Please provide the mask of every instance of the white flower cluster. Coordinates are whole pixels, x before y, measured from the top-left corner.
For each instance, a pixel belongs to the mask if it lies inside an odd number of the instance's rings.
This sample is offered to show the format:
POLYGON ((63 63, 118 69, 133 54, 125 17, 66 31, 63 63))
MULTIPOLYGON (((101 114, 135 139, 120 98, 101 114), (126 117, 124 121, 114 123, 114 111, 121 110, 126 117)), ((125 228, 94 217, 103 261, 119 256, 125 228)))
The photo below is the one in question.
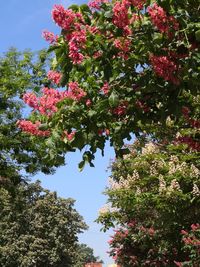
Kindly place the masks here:
POLYGON ((193 188, 192 193, 194 197, 199 197, 200 196, 200 192, 199 188, 195 182, 193 185, 193 188))
POLYGON ((120 177, 118 182, 116 181, 111 177, 109 177, 108 184, 109 182, 109 187, 111 190, 115 190, 129 188, 130 188, 132 184, 133 185, 135 181, 139 179, 139 173, 135 170, 134 170, 132 175, 128 175, 127 178, 122 177, 122 176, 120 177))
POLYGON ((99 209, 99 214, 100 216, 104 215, 108 213, 118 212, 118 209, 116 207, 114 208, 109 205, 110 204, 105 204, 104 206, 99 209))
POLYGON ((200 176, 200 170, 192 164, 190 168, 190 177, 192 177, 199 178, 200 176))
POLYGON ((170 187, 169 185, 167 192, 168 190, 168 194, 169 193, 176 191, 181 191, 180 186, 177 180, 175 179, 174 178, 171 182, 170 187))
POLYGON ((169 175, 172 175, 178 172, 182 175, 185 176, 190 176, 192 178, 198 178, 200 175, 200 171, 193 163, 191 166, 185 162, 180 162, 178 158, 179 157, 173 156, 170 157, 169 166, 169 175))
POLYGON ((157 176, 159 174, 159 170, 163 168, 164 168, 164 167, 166 164, 164 160, 162 159, 157 159, 153 161, 152 162, 152 163, 150 167, 150 176, 157 176))
POLYGON ((181 164, 174 164, 171 160, 169 163, 169 174, 171 175, 177 172, 181 173, 182 175, 187 174, 188 170, 188 166, 186 162, 182 162, 181 164))
POLYGON ((159 193, 162 193, 166 191, 166 183, 164 179, 163 175, 160 174, 159 177, 159 193))
POLYGON ((176 191, 177 191, 181 192, 182 190, 181 191, 180 186, 177 180, 175 179, 172 180, 170 185, 168 186, 166 185, 166 181, 164 179, 163 175, 159 175, 159 193, 162 193, 160 194, 165 193, 170 194, 176 191))
POLYGON ((142 155, 146 155, 159 153, 159 149, 157 145, 152 142, 150 142, 144 145, 146 146, 143 148, 142 149, 142 155))

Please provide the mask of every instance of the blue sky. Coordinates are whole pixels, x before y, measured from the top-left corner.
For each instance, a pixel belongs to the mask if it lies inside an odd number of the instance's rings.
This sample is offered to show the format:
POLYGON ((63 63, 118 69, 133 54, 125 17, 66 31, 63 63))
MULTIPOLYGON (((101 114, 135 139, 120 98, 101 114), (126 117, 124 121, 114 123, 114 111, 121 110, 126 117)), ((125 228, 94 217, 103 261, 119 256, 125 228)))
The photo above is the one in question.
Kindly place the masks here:
MULTIPOLYGON (((106 267, 108 263, 112 263, 112 259, 109 259, 106 252, 108 249, 107 241, 111 233, 106 233, 100 232, 101 226, 93 222, 97 217, 99 208, 105 204, 106 200, 105 196, 102 193, 106 185, 109 174, 106 170, 109 164, 109 162, 114 156, 113 150, 107 145, 104 157, 101 157, 100 152, 97 156, 95 162, 95 168, 86 167, 83 172, 79 172, 77 167, 78 163, 81 159, 80 153, 71 153, 67 155, 67 166, 60 168, 58 168, 56 174, 49 176, 39 174, 33 179, 39 179, 42 181, 42 185, 46 188, 57 191, 59 196, 66 197, 73 197, 76 201, 76 207, 79 212, 84 218, 86 222, 90 227, 89 231, 86 232, 80 236, 80 241, 86 243, 94 249, 96 255, 99 255, 104 261, 106 267)), ((54 4, 62 3, 66 7, 74 3, 80 4, 85 2, 81 0, 32 0, 0 0, 0 7, 1 12, 0 21, 0 34, 1 38, 0 47, 0 53, 6 52, 9 47, 15 47, 21 50, 29 48, 34 51, 47 47, 47 43, 42 39, 41 34, 44 29, 47 29, 56 33, 59 33, 59 28, 51 21, 51 10, 54 4)))

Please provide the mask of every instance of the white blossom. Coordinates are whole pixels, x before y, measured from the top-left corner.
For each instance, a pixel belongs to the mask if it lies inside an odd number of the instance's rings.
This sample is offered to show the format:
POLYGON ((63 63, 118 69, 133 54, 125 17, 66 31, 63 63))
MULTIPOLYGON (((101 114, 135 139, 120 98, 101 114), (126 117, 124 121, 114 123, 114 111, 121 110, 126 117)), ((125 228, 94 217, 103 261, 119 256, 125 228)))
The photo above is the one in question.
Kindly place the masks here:
POLYGON ((194 183, 193 186, 192 194, 195 196, 198 196, 196 197, 200 196, 200 191, 197 185, 194 183))
POLYGON ((171 193, 175 191, 181 191, 180 186, 177 180, 175 179, 174 178, 171 182, 170 186, 167 188, 168 193, 171 193))
POLYGON ((99 215, 103 215, 107 213, 110 213, 110 206, 111 205, 107 204, 105 205, 99 209, 99 215))
POLYGON ((164 179, 163 175, 160 174, 159 177, 159 193, 161 193, 165 191, 166 191, 166 183, 164 179))
POLYGON ((190 177, 193 177, 198 178, 200 175, 200 170, 192 164, 190 170, 190 177))
POLYGON ((141 193, 141 189, 138 187, 136 187, 136 195, 140 195, 141 193))
POLYGON ((152 142, 150 142, 144 145, 146 146, 143 148, 142 149, 142 155, 146 155, 159 153, 159 149, 157 145, 156 145, 152 142))

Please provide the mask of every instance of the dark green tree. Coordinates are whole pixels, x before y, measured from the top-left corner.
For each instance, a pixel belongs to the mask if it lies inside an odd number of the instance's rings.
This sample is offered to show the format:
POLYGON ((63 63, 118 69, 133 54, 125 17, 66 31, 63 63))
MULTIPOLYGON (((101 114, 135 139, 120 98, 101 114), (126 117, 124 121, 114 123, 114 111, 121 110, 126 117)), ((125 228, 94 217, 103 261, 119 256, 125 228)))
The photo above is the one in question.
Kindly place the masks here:
POLYGON ((15 191, 16 195, 14 197, 4 186, 0 190, 0 266, 9 267, 51 267, 71 267, 76 260, 78 245, 78 239, 77 235, 87 228, 82 218, 74 208, 74 200, 59 198, 55 192, 51 192, 42 188, 39 181, 28 184, 22 182, 15 187, 15 191))
POLYGON ((93 249, 85 244, 79 244, 78 246, 76 262, 73 266, 74 267, 82 267, 87 263, 98 262, 102 262, 98 256, 96 257, 94 254, 94 253, 93 249))

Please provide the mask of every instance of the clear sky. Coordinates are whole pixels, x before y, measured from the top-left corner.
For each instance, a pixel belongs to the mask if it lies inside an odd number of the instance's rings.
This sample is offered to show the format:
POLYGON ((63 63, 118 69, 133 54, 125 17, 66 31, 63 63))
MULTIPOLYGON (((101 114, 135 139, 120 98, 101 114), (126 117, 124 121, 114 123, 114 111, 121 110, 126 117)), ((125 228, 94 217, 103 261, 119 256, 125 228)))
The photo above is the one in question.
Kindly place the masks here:
MULTIPOLYGON (((114 157, 113 150, 107 146, 104 158, 99 153, 96 158, 95 163, 95 168, 86 167, 83 172, 79 173, 78 170, 77 165, 81 158, 80 153, 71 153, 67 155, 67 165, 61 168, 58 168, 56 174, 50 176, 46 176, 39 174, 31 180, 40 179, 43 186, 51 190, 57 191, 59 196, 66 197, 73 197, 76 201, 76 208, 83 217, 90 228, 89 230, 80 236, 80 241, 86 243, 94 249, 96 255, 99 255, 104 261, 106 267, 108 263, 112 263, 112 259, 109 259, 107 253, 108 247, 107 243, 110 233, 106 233, 100 232, 101 226, 93 222, 97 217, 99 209, 105 204, 106 200, 105 196, 102 193, 106 185, 109 174, 106 170, 109 164, 110 159, 114 157)), ((1 12, 0 21, 0 54, 7 51, 9 47, 15 47, 21 50, 29 48, 34 51, 47 47, 47 43, 41 37, 42 30, 47 29, 56 33, 59 33, 59 28, 51 21, 51 10, 54 4, 62 3, 66 7, 74 3, 78 4, 86 2, 82 0, 26 0, 0 0, 0 8, 1 12)))

